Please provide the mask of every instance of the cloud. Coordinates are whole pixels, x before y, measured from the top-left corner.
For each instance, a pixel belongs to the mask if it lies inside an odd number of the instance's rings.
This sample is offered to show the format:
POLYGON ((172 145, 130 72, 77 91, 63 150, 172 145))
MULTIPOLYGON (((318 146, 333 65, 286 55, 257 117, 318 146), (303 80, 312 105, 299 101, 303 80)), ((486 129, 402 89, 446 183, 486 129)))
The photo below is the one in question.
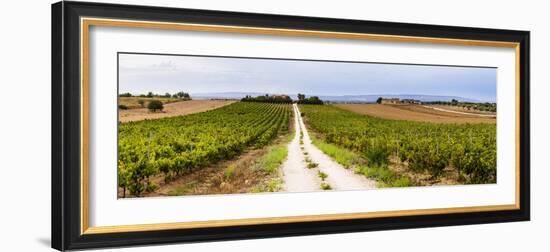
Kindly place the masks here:
POLYGON ((300 93, 323 95, 378 94, 417 94, 462 96, 468 98, 492 101, 496 100, 496 68, 456 67, 361 63, 328 62, 283 60, 183 56, 119 54, 119 92, 144 93, 150 91, 157 93, 174 92, 182 90, 192 93, 225 92, 300 93))

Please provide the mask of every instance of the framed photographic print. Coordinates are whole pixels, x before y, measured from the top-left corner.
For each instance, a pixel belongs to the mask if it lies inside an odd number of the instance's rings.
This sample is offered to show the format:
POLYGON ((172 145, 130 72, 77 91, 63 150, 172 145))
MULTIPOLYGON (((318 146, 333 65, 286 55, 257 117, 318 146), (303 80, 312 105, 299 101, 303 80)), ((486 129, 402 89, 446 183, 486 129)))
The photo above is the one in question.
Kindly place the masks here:
POLYGON ((64 1, 52 5, 52 247, 61 250, 162 243, 239 239, 518 221, 529 221, 529 31, 520 31, 305 17, 77 2, 64 1))

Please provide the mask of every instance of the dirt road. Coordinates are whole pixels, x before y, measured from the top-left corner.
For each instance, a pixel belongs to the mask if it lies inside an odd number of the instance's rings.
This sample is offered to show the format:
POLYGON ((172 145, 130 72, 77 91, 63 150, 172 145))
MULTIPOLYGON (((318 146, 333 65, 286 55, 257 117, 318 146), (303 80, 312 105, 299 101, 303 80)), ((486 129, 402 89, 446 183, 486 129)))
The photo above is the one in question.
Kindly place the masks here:
POLYGON ((295 134, 294 138, 291 141, 288 146, 288 153, 286 161, 282 165, 284 185, 284 191, 293 192, 305 192, 322 190, 320 186, 321 181, 317 174, 317 172, 312 169, 308 169, 303 152, 300 147, 300 132, 302 132, 302 128, 300 125, 301 118, 299 113, 297 113, 297 106, 293 105, 294 114, 295 134))
POLYGON ((352 170, 346 169, 332 159, 311 143, 311 139, 304 123, 297 105, 295 103, 293 106, 296 129, 295 137, 288 146, 288 158, 282 166, 285 184, 285 190, 291 192, 321 190, 321 184, 328 184, 332 190, 349 190, 372 189, 376 188, 376 182, 361 175, 355 174, 352 170), (317 164, 317 167, 308 168, 308 163, 317 164), (320 172, 326 175, 324 181, 321 179, 320 172))

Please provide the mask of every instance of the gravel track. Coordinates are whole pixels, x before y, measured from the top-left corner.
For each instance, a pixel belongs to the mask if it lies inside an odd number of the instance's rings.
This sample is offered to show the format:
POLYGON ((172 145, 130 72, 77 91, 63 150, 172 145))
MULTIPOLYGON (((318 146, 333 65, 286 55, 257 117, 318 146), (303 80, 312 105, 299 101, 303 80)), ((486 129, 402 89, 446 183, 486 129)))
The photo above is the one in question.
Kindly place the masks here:
POLYGON ((294 139, 289 143, 288 150, 288 157, 282 166, 283 176, 285 183, 285 191, 293 192, 314 191, 322 190, 321 183, 327 183, 334 190, 357 190, 372 189, 376 188, 376 182, 367 178, 361 174, 356 174, 351 170, 347 169, 336 162, 311 143, 311 139, 303 121, 298 107, 295 103, 293 107, 296 133, 294 139), (314 163, 319 165, 315 168, 307 168, 306 156, 314 163), (323 182, 318 175, 319 171, 329 175, 323 182), (300 144, 300 132, 303 132, 303 144, 300 144), (307 151, 308 155, 303 154, 307 151), (303 152, 300 147, 304 148, 303 152))

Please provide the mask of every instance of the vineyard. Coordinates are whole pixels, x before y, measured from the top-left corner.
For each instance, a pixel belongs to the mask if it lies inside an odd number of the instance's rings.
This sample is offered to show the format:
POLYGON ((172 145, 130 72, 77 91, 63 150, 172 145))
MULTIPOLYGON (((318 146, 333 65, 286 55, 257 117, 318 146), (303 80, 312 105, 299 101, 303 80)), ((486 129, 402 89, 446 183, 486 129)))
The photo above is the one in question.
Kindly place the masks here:
POLYGON ((361 115, 329 105, 299 105, 309 128, 320 134, 324 141, 358 153, 368 161, 370 167, 378 169, 387 169, 390 158, 397 158, 412 171, 428 173, 435 177, 443 173, 444 169, 449 168, 456 169, 461 179, 467 184, 496 183, 496 124, 444 124, 404 121, 382 119, 361 115))
POLYGON ((141 193, 153 191, 158 186, 151 182, 151 178, 161 176, 167 181, 222 160, 230 159, 242 153, 248 148, 258 148, 266 145, 281 132, 287 132, 291 111, 290 105, 278 104, 237 102, 224 107, 206 112, 168 118, 125 123, 119 123, 118 164, 118 185, 123 189, 125 197, 129 193, 138 197, 141 193))

